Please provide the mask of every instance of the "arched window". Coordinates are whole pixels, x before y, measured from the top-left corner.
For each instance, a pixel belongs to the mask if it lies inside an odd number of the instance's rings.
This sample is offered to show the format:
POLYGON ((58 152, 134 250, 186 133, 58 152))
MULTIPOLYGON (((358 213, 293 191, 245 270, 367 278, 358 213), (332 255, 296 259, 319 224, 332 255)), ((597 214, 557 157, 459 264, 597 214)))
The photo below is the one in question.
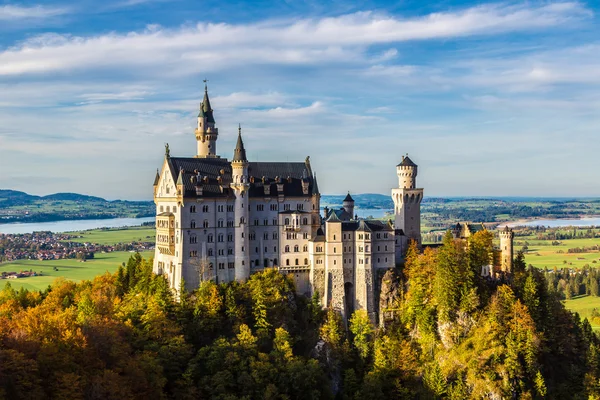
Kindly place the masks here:
POLYGON ((307 252, 308 250, 308 245, 304 245, 303 248, 303 252, 307 252))
POLYGON ((299 259, 296 258, 295 261, 295 265, 298 266, 299 264, 299 259))
POLYGON ((285 247, 285 251, 286 253, 290 251, 290 249, 289 245, 286 245, 285 247))
POLYGON ((285 225, 289 225, 289 218, 285 218, 285 225))
POLYGON ((209 226, 209 222, 208 220, 204 220, 203 222, 203 226, 204 228, 208 228, 209 226))
POLYGON ((306 257, 304 260, 304 265, 308 265, 308 260, 306 257))
POLYGON ((274 258, 273 261, 273 266, 277 266, 278 265, 278 261, 277 258, 274 258))
POLYGON ((213 235, 211 234, 209 234, 207 240, 208 243, 213 243, 214 239, 213 235))
POLYGON ((299 247, 300 246, 296 245, 294 247, 294 252, 298 252, 299 251, 299 247))
POLYGON ((224 236, 223 234, 219 234, 218 237, 218 242, 223 242, 224 240, 224 236))
POLYGON ((196 228, 196 224, 195 220, 191 220, 191 221, 190 225, 192 229, 196 228))
POLYGON ((213 249, 211 248, 209 249, 208 250, 208 256, 213 256, 213 249))
POLYGON ((308 219, 307 218, 303 218, 303 223, 302 221, 303 225, 307 225, 308 223, 308 219))
POLYGON ((286 266, 289 266, 290 265, 289 260, 288 258, 286 261, 286 266))

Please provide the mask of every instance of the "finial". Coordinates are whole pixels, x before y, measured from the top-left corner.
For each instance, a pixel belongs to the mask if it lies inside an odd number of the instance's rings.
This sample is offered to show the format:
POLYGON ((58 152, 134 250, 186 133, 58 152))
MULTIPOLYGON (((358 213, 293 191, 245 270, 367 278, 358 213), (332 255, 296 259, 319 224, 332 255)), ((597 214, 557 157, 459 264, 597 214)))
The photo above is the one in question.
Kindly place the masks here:
POLYGON ((166 158, 170 158, 170 151, 169 144, 167 143, 165 143, 165 156, 166 158))
POLYGON ((239 123, 238 126, 238 134, 241 135, 241 123, 239 123))
POLYGON ((208 79, 204 78, 206 79, 203 79, 203 81, 205 84, 205 92, 207 92, 207 85, 208 79))

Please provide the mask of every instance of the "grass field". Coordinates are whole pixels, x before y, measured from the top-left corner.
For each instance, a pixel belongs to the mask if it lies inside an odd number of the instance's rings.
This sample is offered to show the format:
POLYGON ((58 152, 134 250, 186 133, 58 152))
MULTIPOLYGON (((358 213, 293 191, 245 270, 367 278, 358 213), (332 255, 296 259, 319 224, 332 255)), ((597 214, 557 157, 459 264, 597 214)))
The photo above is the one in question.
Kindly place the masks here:
POLYGON ((567 267, 572 268, 580 268, 587 264, 593 267, 600 266, 600 252, 576 253, 567 253, 568 248, 585 247, 590 247, 594 245, 600 245, 600 238, 590 239, 578 239, 562 240, 560 245, 553 246, 550 240, 530 240, 519 238, 515 241, 515 250, 519 250, 522 246, 517 243, 526 241, 529 243, 528 247, 528 251, 525 255, 526 264, 531 264, 538 268, 542 268, 546 267, 550 269, 567 267))
POLYGON ((592 323, 591 316, 593 310, 596 309, 600 312, 600 297, 588 296, 580 296, 573 299, 563 301, 566 308, 574 312, 578 312, 582 319, 587 317, 594 330, 600 330, 600 325, 596 325, 592 323))
POLYGON ((100 244, 104 245, 122 243, 129 243, 134 241, 145 242, 155 242, 155 229, 147 227, 129 227, 129 228, 97 230, 91 230, 72 233, 84 236, 81 238, 72 239, 73 242, 86 242, 100 244))
MULTIPOLYGON (((38 261, 40 260, 21 260, 14 262, 4 264, 0 264, 0 272, 28 270, 32 269, 37 272, 42 272, 42 276, 5 280, 0 280, 0 286, 3 288, 6 282, 10 282, 13 288, 19 289, 21 287, 31 290, 43 290, 57 278, 62 277, 73 281, 90 280, 96 276, 107 272, 114 273, 122 262, 126 262, 133 253, 129 252, 111 252, 113 253, 96 254, 94 259, 82 262, 72 259, 38 261), (55 266, 58 270, 54 271, 55 266)), ((141 253, 144 258, 148 258, 153 256, 153 252, 149 251, 141 253)))

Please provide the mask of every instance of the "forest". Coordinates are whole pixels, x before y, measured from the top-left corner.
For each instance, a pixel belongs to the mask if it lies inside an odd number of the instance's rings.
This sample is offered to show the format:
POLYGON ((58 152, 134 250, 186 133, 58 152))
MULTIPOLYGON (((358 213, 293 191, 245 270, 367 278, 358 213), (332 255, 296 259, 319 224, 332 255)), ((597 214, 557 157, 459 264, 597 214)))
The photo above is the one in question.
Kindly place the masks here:
POLYGON ((296 295, 292 279, 270 269, 252 275, 248 281, 218 284, 205 280, 195 292, 183 292, 176 300, 164 278, 152 274, 152 262, 136 254, 114 274, 107 274, 79 283, 59 279, 44 292, 15 291, 8 284, 0 293, 0 399, 428 399, 505 398, 600 399, 600 341, 587 321, 563 308, 557 282, 546 282, 547 273, 526 266, 522 254, 517 255, 512 273, 499 280, 486 280, 479 275, 480 266, 490 261, 493 235, 485 230, 470 237, 468 243, 445 236, 443 246, 421 252, 412 244, 402 267, 386 272, 382 279, 380 322, 376 323, 364 311, 358 310, 346 322, 337 311, 321 306, 318 294, 311 298, 296 295))

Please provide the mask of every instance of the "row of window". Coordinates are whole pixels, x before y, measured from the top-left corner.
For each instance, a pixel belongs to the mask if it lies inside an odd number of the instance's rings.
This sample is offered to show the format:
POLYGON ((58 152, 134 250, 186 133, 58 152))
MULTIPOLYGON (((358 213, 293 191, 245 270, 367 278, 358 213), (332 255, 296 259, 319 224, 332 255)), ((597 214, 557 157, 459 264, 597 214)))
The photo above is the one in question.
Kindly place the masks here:
MULTIPOLYGON (((290 246, 288 245, 286 245, 284 249, 284 252, 289 253, 290 251, 290 246)), ((299 252, 299 245, 295 245, 293 249, 294 249, 294 252, 299 252)), ((308 245, 304 245, 303 248, 303 252, 307 252, 308 250, 308 245)))

